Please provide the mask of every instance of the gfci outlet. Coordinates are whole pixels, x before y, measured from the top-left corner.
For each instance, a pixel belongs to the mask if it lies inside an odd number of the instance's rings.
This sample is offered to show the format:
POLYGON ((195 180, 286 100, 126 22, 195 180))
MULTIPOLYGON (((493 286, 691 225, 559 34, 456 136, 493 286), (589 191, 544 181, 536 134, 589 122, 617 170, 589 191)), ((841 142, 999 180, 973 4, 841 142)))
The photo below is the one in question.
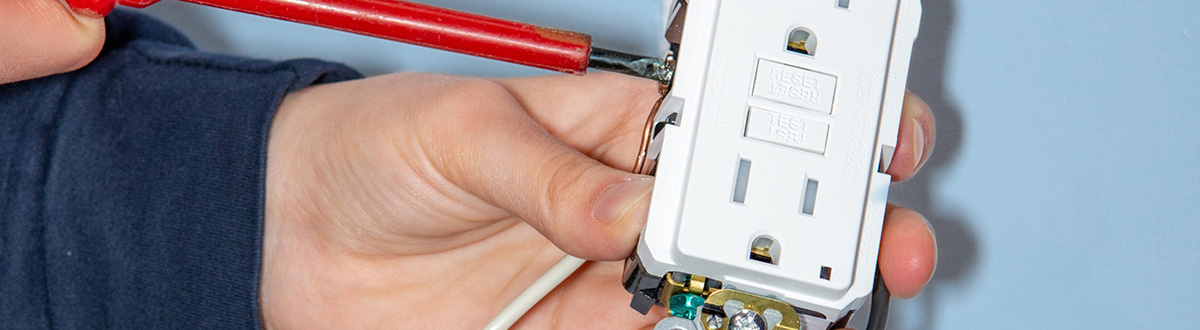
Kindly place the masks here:
POLYGON ((668 35, 676 59, 674 77, 647 130, 649 137, 640 171, 657 175, 648 220, 635 253, 626 268, 625 286, 634 296, 633 307, 644 313, 653 304, 669 307, 672 315, 692 320, 691 326, 702 329, 727 329, 740 316, 762 321, 766 329, 827 329, 860 308, 872 293, 880 236, 890 179, 885 173, 895 147, 913 40, 917 34, 921 12, 919 0, 691 0, 674 3, 674 18, 668 35))

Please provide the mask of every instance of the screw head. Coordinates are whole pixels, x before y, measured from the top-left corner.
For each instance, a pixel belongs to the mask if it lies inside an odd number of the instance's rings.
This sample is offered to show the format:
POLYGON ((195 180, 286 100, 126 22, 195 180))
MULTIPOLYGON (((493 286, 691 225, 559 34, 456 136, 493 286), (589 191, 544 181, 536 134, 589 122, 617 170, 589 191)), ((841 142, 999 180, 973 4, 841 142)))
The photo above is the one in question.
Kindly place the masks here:
POLYGON ((765 330, 766 326, 764 318, 755 311, 747 309, 743 309, 729 317, 729 321, 728 330, 765 330))

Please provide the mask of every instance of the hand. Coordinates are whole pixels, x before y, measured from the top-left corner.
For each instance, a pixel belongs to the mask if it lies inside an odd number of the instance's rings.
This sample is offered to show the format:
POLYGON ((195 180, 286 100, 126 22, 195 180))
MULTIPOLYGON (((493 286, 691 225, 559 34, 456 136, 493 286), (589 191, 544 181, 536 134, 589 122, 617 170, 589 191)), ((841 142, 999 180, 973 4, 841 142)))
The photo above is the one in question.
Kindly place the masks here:
MULTIPOLYGON (((664 316, 661 308, 644 317, 627 307, 631 296, 620 287, 621 260, 632 251, 646 215, 652 179, 630 173, 645 118, 658 96, 654 82, 609 74, 540 77, 497 81, 421 74, 401 74, 312 87, 286 96, 274 121, 269 144, 261 304, 267 328, 401 328, 478 329, 562 255, 560 249, 585 259, 610 261, 589 263, 539 304, 515 327, 534 329, 563 328, 625 329, 648 328, 664 316)), ((895 296, 915 296, 931 275, 936 254, 932 236, 919 213, 892 207, 885 224, 880 265, 895 296)), ((906 101, 905 121, 891 170, 896 179, 912 176, 932 149, 933 119, 917 98, 906 101), (924 127, 924 137, 914 139, 914 125, 924 127)))
POLYGON ((85 65, 96 57, 103 45, 105 29, 102 17, 115 5, 115 0, 71 0, 72 6, 68 7, 62 0, 18 0, 14 1, 0 1, 0 43, 4 48, 0 53, 0 84, 35 78, 75 70, 85 65), (73 6, 81 9, 72 10, 73 6))

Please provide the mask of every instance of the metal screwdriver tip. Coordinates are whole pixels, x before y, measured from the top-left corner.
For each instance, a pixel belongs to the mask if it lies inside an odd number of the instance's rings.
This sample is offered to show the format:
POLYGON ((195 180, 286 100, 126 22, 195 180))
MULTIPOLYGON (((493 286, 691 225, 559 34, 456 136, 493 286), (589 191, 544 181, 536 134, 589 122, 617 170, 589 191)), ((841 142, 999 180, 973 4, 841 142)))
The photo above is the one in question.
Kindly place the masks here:
POLYGON ((651 79, 664 83, 669 83, 673 75, 673 70, 664 59, 636 55, 598 48, 593 47, 590 53, 588 67, 635 76, 651 79))

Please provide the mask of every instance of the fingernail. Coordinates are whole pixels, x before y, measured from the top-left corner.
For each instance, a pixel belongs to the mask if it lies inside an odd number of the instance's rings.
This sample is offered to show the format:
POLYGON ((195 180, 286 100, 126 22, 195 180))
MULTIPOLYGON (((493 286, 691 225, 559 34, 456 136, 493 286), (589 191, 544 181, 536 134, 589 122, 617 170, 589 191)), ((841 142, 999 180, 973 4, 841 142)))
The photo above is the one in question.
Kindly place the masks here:
POLYGON ((923 220, 927 230, 929 233, 934 239, 935 245, 935 249, 936 247, 936 243, 937 237, 936 230, 930 221, 923 214, 921 217, 922 221, 923 220))
POLYGON ((913 162, 913 170, 915 171, 919 169, 922 164, 923 160, 925 144, 925 133, 921 124, 915 117, 911 119, 913 130, 912 138, 913 162))
MULTIPOLYGON (((922 220, 925 222, 926 228, 929 233, 933 239, 934 255, 934 271, 936 274, 937 265, 939 257, 939 247, 938 247, 936 230, 930 221, 926 217, 922 216, 922 220)), ((925 282, 928 283, 932 279, 933 275, 931 273, 930 279, 925 282)))
POLYGON ((648 197, 653 187, 654 181, 652 177, 643 177, 612 184, 598 197, 592 211, 592 217, 596 220, 606 224, 611 223, 615 223, 624 217, 642 200, 648 197))
POLYGON ((116 0, 67 0, 67 3, 75 13, 84 16, 99 18, 106 16, 113 10, 116 4, 116 0))

